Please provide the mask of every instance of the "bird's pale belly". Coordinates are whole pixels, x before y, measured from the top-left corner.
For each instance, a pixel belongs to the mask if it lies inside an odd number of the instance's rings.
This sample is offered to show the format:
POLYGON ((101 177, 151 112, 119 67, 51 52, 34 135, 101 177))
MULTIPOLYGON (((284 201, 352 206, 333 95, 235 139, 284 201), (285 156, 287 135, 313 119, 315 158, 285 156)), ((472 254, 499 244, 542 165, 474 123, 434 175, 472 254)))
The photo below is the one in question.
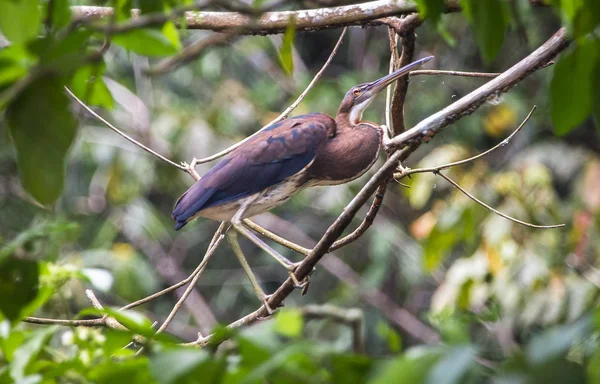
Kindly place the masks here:
POLYGON ((261 192, 256 193, 244 198, 220 205, 211 207, 200 211, 194 217, 203 217, 219 221, 231 221, 235 214, 244 206, 248 206, 241 219, 248 218, 270 210, 284 203, 307 186, 301 181, 303 178, 301 172, 261 192))

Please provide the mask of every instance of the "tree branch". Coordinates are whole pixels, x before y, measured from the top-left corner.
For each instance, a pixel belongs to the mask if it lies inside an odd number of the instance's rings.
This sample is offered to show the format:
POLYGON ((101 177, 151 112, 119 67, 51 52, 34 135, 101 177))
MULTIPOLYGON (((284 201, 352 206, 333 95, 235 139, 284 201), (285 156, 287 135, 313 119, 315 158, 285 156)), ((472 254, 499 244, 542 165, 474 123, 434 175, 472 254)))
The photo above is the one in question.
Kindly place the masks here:
POLYGON ((395 148, 403 148, 410 145, 428 141, 445 127, 457 120, 472 113, 488 100, 495 98, 502 93, 506 92, 513 86, 538 69, 542 68, 569 44, 566 28, 562 27, 551 38, 535 51, 515 65, 497 77, 440 111, 422 121, 414 127, 391 140, 390 147, 395 148))
MULTIPOLYGON (((423 137, 429 136, 428 132, 436 133, 449 124, 471 113, 484 103, 489 97, 506 91, 530 74, 545 64, 568 45, 568 40, 565 28, 561 28, 542 46, 500 76, 474 91, 443 110, 424 120, 414 128, 398 136, 392 140, 397 148, 404 148, 394 152, 354 198, 345 208, 338 218, 333 222, 307 257, 301 262, 295 272, 297 279, 301 280, 310 275, 316 265, 328 251, 332 245, 350 223, 357 212, 383 181, 391 176, 400 161, 404 161, 409 154, 421 143, 423 137)), ((294 283, 290 277, 269 297, 268 304, 271 308, 276 308, 294 291, 294 283)), ((235 328, 255 321, 260 318, 268 315, 263 305, 257 310, 230 324, 228 328, 235 328)), ((201 337, 191 345, 200 346, 206 344, 212 336, 201 337)))
MULTIPOLYGON (((354 25, 363 25, 373 20, 386 17, 412 13, 416 12, 416 6, 414 1, 406 0, 378 0, 357 4, 326 8, 292 11, 267 12, 256 18, 249 15, 237 12, 225 12, 191 11, 185 12, 186 25, 187 29, 201 29, 218 31, 242 28, 240 32, 244 34, 259 34, 263 35, 282 33, 289 23, 290 19, 294 20, 295 26, 298 31, 312 31, 354 25)), ((112 8, 89 6, 72 6, 71 10, 75 18, 84 21, 103 19, 110 17, 113 12, 112 8)), ((172 18, 175 23, 179 23, 178 17, 158 17, 161 15, 151 18, 147 18, 143 24, 135 20, 122 24, 115 25, 112 31, 116 33, 151 25, 161 24, 172 18)), ((447 11, 454 11, 459 9, 459 0, 447 0, 447 11)), ((133 17, 141 17, 138 10, 133 10, 133 17)))

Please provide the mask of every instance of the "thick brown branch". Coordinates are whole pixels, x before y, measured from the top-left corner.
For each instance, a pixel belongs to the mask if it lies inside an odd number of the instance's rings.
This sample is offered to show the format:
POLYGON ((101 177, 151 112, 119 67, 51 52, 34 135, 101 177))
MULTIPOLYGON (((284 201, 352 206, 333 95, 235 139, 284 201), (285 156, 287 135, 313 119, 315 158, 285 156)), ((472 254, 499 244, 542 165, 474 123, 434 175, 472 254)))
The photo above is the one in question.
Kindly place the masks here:
MULTIPOLYGON (((185 12, 186 27, 190 29, 202 29, 218 31, 243 28, 242 33, 247 34, 273 34, 283 32, 292 18, 298 31, 310 31, 354 25, 363 25, 373 20, 386 17, 412 13, 416 12, 416 6, 414 1, 404 0, 378 0, 357 4, 326 8, 292 11, 267 12, 255 19, 248 15, 236 12, 215 12, 193 11, 185 12)), ((71 10, 76 18, 85 20, 106 19, 112 15, 112 8, 87 6, 72 6, 71 10)), ((141 23, 134 20, 125 24, 115 25, 112 31, 121 32, 144 26, 161 24, 170 18, 158 17, 148 18, 147 23, 141 23)), ((447 0, 447 10, 458 10, 459 0, 447 0)), ((136 10, 132 13, 136 17, 140 13, 136 10)), ((177 23, 179 18, 175 17, 173 21, 177 23)))
POLYGON ((440 111, 422 121, 414 127, 391 140, 391 148, 402 148, 414 144, 428 141, 445 127, 457 120, 472 113, 487 101, 507 91, 513 86, 538 69, 543 67, 569 44, 566 28, 562 27, 549 40, 531 54, 497 77, 440 111))
MULTIPOLYGON (((430 131, 435 133, 448 124, 467 115, 483 103, 492 95, 504 92, 531 73, 545 64, 568 45, 568 40, 565 29, 561 27, 545 44, 518 63, 502 75, 443 110, 432 116, 436 118, 427 118, 417 125, 418 130, 412 129, 392 139, 398 147, 408 147, 394 152, 348 205, 340 215, 328 229, 310 253, 299 265, 295 272, 296 277, 300 280, 310 275, 317 264, 350 223, 358 211, 384 180, 390 177, 399 163, 404 160, 420 142, 425 133, 430 131)), ((268 303, 271 308, 276 308, 294 291, 294 283, 289 277, 271 296, 268 303)), ((255 321, 260 318, 268 315, 265 309, 262 307, 229 325, 230 328, 235 328, 255 321)), ((210 336, 196 341, 194 345, 204 345, 210 340, 210 336)))
MULTIPOLYGON (((408 89, 410 76, 402 76, 396 81, 396 85, 392 100, 391 109, 392 122, 391 131, 391 136, 394 137, 405 131, 405 127, 404 106, 408 89)), ((401 39, 402 52, 396 70, 412 62, 413 60, 415 48, 415 40, 416 36, 414 30, 413 30, 406 33, 401 39)))

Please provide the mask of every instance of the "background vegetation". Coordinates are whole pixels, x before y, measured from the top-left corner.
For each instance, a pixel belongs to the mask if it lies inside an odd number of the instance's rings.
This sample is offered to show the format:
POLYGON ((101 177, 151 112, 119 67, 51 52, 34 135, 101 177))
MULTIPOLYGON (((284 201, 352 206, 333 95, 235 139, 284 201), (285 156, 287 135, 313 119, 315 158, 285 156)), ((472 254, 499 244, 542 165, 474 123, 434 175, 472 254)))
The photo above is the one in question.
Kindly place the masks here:
MULTIPOLYGON (((128 23, 132 6, 145 13, 166 12, 188 3, 174 0, 138 1, 0 0, 0 30, 5 38, 0 53, 0 380, 4 382, 315 383, 600 382, 600 313, 597 308, 600 286, 600 68, 599 3, 595 0, 556 0, 549 6, 523 1, 459 1, 464 11, 442 15, 444 1, 421 0, 416 3, 426 22, 417 29, 416 57, 436 55, 430 68, 500 73, 538 47, 562 25, 567 25, 572 42, 553 66, 539 70, 508 93, 491 100, 473 114, 457 121, 411 157, 408 167, 433 166, 469 157, 503 141, 535 104, 539 107, 520 134, 489 156, 448 173, 465 188, 501 211, 540 224, 567 223, 563 229, 543 230, 520 226, 489 212, 433 174, 419 174, 405 180, 411 188, 392 183, 372 228, 356 242, 325 257, 318 266, 306 296, 293 293, 273 318, 232 332, 222 327, 256 309, 260 305, 228 245, 223 243, 167 331, 143 347, 131 341, 135 334, 152 338, 154 321, 162 323, 182 292, 171 293, 126 313, 115 309, 182 280, 197 267, 219 223, 200 219, 176 234, 169 216, 175 200, 193 181, 187 176, 116 135, 70 100, 63 87, 68 87, 110 121, 156 151, 177 162, 207 156, 255 132, 283 111, 321 68, 339 37, 340 29, 265 36, 244 36, 205 51, 201 57, 158 77, 145 75, 164 56, 177 55, 187 44, 210 36, 210 32, 179 29, 171 22, 120 33, 104 29, 111 23, 128 23), (55 319, 95 319, 99 313, 113 317, 129 329, 30 324, 22 321, 31 315, 55 319), (118 9, 113 20, 75 23, 70 5, 109 5, 118 9), (180 346, 212 331, 217 336, 203 349, 180 346), (92 309, 84 290, 91 288, 105 309, 92 309)), ((390 53, 386 26, 351 27, 333 62, 293 115, 317 111, 334 114, 345 92, 353 85, 377 78, 388 72, 390 53)), ((303 246, 311 247, 370 176, 344 186, 307 189, 284 206, 256 218, 258 223, 303 246)), ((412 79, 404 109, 408 128, 488 81, 483 78, 420 76, 412 79)), ((273 292, 287 276, 284 270, 249 242, 241 243, 266 292, 273 292)), ((278 3, 277 9, 303 9, 338 4, 330 1, 292 2, 278 3)), ((383 95, 369 108, 366 118, 383 124, 385 103, 383 95)), ((245 11, 244 3, 214 2, 207 9, 245 11)), ((256 1, 246 7, 269 7, 268 2, 256 1)), ((276 248, 291 258, 301 259, 280 246, 276 248)), ((203 164, 196 169, 201 176, 211 165, 203 164)), ((354 220, 359 224, 368 206, 354 220)))

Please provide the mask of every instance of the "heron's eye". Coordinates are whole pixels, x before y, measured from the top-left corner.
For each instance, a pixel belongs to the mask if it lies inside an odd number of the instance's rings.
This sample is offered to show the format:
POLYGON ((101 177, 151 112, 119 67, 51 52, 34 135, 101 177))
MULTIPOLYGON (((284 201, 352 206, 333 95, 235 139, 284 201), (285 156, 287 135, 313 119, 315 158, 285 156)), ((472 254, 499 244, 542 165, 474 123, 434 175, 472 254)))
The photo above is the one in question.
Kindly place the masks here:
POLYGON ((361 94, 361 90, 360 89, 357 89, 353 90, 354 97, 355 96, 359 96, 361 94))

